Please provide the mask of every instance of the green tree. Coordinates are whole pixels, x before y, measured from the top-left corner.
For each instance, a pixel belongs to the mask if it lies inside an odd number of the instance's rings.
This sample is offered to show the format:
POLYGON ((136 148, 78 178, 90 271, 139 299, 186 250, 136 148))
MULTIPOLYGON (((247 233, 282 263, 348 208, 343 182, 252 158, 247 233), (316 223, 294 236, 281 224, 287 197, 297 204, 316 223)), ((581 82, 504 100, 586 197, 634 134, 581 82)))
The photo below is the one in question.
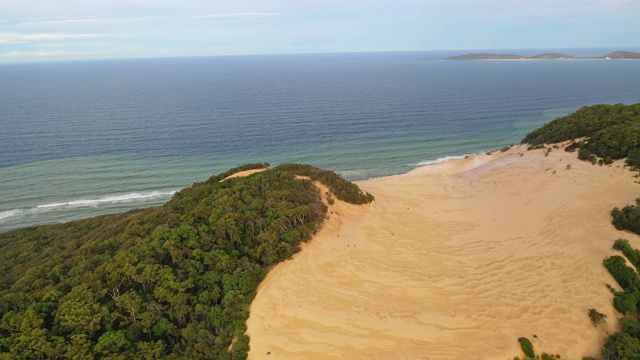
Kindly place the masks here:
POLYGON ((616 332, 608 337, 604 345, 602 352, 604 359, 609 360, 636 360, 640 359, 640 341, 626 333, 616 332))
POLYGON ((94 348, 95 353, 99 355, 106 356, 114 354, 118 354, 123 352, 129 349, 132 345, 130 341, 127 338, 124 331, 120 330, 116 331, 109 331, 104 333, 98 340, 94 348))
POLYGON ((96 301, 96 297, 86 284, 82 284, 73 288, 70 293, 61 299, 59 308, 56 314, 56 321, 62 332, 69 334, 84 334, 91 337, 100 330, 103 319, 108 313, 108 310, 96 301))

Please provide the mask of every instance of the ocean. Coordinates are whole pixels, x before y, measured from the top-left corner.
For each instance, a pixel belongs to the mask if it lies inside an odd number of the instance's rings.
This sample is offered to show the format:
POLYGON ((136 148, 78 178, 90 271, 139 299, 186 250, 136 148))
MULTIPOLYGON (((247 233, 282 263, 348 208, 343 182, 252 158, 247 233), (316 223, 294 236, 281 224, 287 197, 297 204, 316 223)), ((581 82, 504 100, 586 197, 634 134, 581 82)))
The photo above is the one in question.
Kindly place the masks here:
POLYGON ((350 181, 406 172, 419 165, 492 150, 519 142, 528 131, 588 104, 640 102, 640 61, 446 61, 447 52, 403 52, 248 56, 59 62, 0 65, 0 232, 21 227, 60 222, 163 204, 178 190, 238 165, 251 162, 267 162, 274 166, 283 162, 306 163, 338 172, 350 181))

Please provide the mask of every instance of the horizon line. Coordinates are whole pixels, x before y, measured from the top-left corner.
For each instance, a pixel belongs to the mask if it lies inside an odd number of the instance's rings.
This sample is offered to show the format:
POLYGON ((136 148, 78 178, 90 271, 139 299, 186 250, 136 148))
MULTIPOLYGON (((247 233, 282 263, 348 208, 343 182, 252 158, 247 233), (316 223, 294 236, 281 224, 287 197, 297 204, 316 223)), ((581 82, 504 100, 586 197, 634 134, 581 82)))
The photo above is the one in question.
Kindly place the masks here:
MULTIPOLYGON (((546 50, 571 50, 573 49, 580 50, 615 49, 614 51, 636 51, 640 52, 640 45, 636 46, 617 46, 595 47, 543 47, 499 48, 437 49, 428 50, 424 49, 402 50, 355 50, 333 51, 288 52, 233 54, 188 55, 144 55, 140 56, 130 55, 120 56, 116 55, 101 57, 89 57, 49 58, 43 57, 39 58, 35 57, 26 59, 11 61, 7 56, 4 61, 0 52, 0 65, 59 63, 101 61, 136 60, 173 59, 204 58, 235 57, 270 56, 322 55, 341 54, 372 54, 395 53, 436 53, 459 52, 488 51, 523 51, 546 50)), ((599 56, 606 56, 606 54, 599 56)))

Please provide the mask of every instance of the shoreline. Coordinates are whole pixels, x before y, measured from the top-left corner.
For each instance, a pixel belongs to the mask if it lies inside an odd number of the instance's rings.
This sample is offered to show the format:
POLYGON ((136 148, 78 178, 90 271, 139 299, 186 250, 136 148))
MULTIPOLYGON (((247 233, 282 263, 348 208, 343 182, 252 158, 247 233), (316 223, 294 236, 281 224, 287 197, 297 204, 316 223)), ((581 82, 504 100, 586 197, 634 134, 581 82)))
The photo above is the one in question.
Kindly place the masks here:
POLYGON ((618 316, 613 309, 611 296, 604 283, 616 284, 601 264, 602 258, 613 253, 611 246, 616 238, 625 237, 635 246, 640 244, 638 236, 617 231, 610 223, 609 212, 614 207, 631 203, 640 193, 632 173, 619 162, 603 167, 578 160, 575 154, 556 148, 545 157, 544 150, 528 150, 520 144, 504 152, 498 151, 417 167, 407 173, 357 181, 358 186, 377 197, 374 203, 360 207, 337 202, 329 207, 330 214, 323 227, 293 258, 276 266, 260 285, 247 322, 251 349, 249 359, 340 358, 431 358, 435 359, 470 358, 499 359, 521 356, 517 340, 521 336, 528 337, 539 352, 558 353, 569 358, 597 355, 605 336, 588 321, 587 309, 593 307, 607 315, 606 329, 613 330, 618 316))

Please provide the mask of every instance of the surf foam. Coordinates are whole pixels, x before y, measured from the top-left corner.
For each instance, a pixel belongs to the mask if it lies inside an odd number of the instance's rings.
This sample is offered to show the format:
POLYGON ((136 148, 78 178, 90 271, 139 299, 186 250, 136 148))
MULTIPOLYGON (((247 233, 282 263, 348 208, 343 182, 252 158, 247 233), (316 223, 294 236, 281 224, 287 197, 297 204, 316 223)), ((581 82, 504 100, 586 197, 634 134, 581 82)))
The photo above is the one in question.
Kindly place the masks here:
POLYGON ((111 195, 95 199, 83 199, 39 205, 36 208, 42 209, 64 207, 96 207, 102 204, 117 203, 127 203, 144 201, 173 195, 177 190, 170 191, 133 192, 127 194, 111 195))

